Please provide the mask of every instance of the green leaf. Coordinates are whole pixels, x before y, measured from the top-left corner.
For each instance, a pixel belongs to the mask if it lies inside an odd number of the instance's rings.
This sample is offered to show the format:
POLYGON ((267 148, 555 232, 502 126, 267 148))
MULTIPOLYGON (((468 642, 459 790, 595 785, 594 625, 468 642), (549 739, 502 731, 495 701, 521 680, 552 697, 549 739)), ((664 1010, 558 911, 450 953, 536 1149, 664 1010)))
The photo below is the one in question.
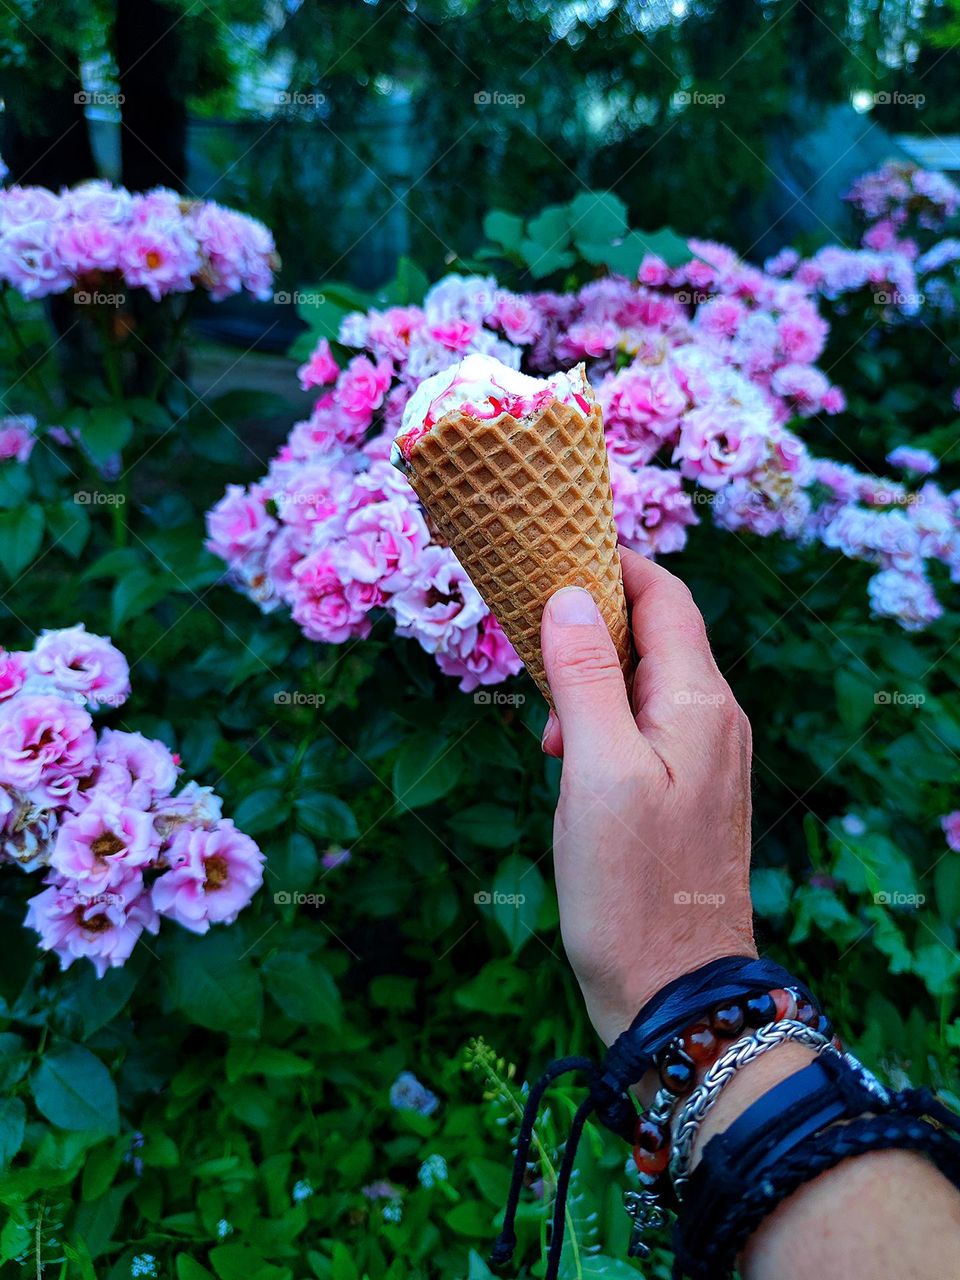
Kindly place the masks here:
POLYGON ((299 796, 295 804, 298 825, 315 837, 337 841, 349 841, 355 839, 359 833, 355 817, 346 802, 331 794, 315 792, 299 796))
POLYGON ((523 237, 524 222, 522 217, 497 209, 489 211, 483 222, 483 231, 485 236, 500 246, 510 254, 518 254, 523 237))
POLYGON ((876 713, 875 692, 875 684, 848 669, 839 669, 834 676, 834 683, 838 713, 843 724, 854 733, 858 733, 870 717, 876 713))
POLYGON ((126 407, 116 404, 97 406, 90 410, 81 428, 83 442, 96 462, 104 462, 124 449, 132 437, 133 431, 133 421, 126 407))
POLYGON ((214 931, 201 938, 181 932, 176 941, 176 950, 170 978, 172 999, 187 1019, 212 1030, 241 1033, 257 1032, 262 1016, 262 990, 259 976, 249 960, 241 952, 243 941, 234 925, 229 931, 214 931))
POLYGON ((66 1045, 47 1054, 31 1077, 31 1087, 37 1107, 51 1123, 68 1130, 99 1130, 115 1133, 118 1127, 117 1092, 113 1081, 103 1062, 88 1050, 78 1045, 66 1045))
POLYGON ((506 937, 515 954, 531 939, 545 894, 544 880, 539 870, 528 858, 512 854, 501 863, 496 875, 489 904, 477 900, 482 910, 489 910, 506 937))
POLYGON ((468 1256, 468 1267, 467 1280, 494 1280, 494 1274, 490 1269, 484 1259, 474 1249, 470 1249, 468 1256))
POLYGON ((276 1266, 267 1262, 261 1255, 247 1245, 239 1244, 217 1246, 210 1251, 209 1259, 219 1280, 289 1280, 292 1274, 289 1268, 276 1266))
POLYGON ((960 920, 960 855, 952 851, 943 856, 936 865, 934 872, 934 882, 937 907, 944 920, 955 921, 960 920))
POLYGON ((569 229, 575 241, 610 242, 624 236, 628 232, 627 205, 613 192, 581 192, 569 204, 569 229))
POLYGON ((269 957, 261 968, 268 993, 285 1014, 295 1021, 310 1025, 339 1026, 341 1019, 341 1004, 339 991, 331 975, 321 964, 301 953, 279 952, 269 957))
POLYGON ((16 579, 27 566, 36 558, 42 542, 45 523, 45 514, 42 505, 33 504, 0 512, 0 564, 11 581, 16 579))
POLYGON ((198 1262, 187 1254, 178 1254, 176 1260, 176 1266, 177 1280, 213 1280, 212 1274, 198 1262))
POLYGON ((265 788, 248 793, 237 806, 233 816, 237 827, 253 837, 267 830, 275 830, 285 821, 289 811, 289 805, 278 788, 265 788))
POLYGON ((914 958, 913 970, 925 984, 930 994, 936 998, 949 996, 954 992, 960 972, 960 958, 951 947, 937 939, 931 939, 919 947, 914 958))
POLYGON ((505 848, 514 844, 520 835, 513 812, 505 807, 487 803, 479 803, 458 812, 448 822, 449 827, 480 846, 492 848, 505 848))
POLYGON ((491 1208, 482 1202, 470 1199, 463 1201, 450 1210, 445 1216, 446 1223, 451 1229, 459 1234, 471 1237, 481 1237, 490 1232, 492 1215, 491 1208))
POLYGON ((409 306, 420 304, 429 287, 429 280, 421 268, 407 256, 400 256, 395 277, 381 292, 380 296, 383 302, 389 305, 409 306))
POLYGON ((114 632, 118 631, 124 623, 142 614, 167 595, 171 588, 169 578, 152 577, 146 570, 142 568, 120 579, 115 585, 111 597, 111 627, 114 632))
POLYGON ((401 748, 393 769, 393 790, 398 803, 409 809, 420 807, 433 802, 450 792, 456 784, 462 771, 462 757, 456 746, 445 737, 428 731, 421 731, 408 738, 401 748))
POLYGON ((565 205, 555 204, 546 207, 528 223, 528 239, 543 248, 551 249, 556 246, 567 247, 569 243, 569 207, 565 205))
POLYGON ((45 508, 47 525, 52 546, 75 559, 80 555, 89 538, 91 523, 88 509, 75 501, 71 500, 57 504, 49 505, 45 508))
POLYGON ((0 1098, 0 1167, 6 1167, 21 1148, 25 1131, 26 1109, 22 1100, 17 1097, 0 1098))
POLYGON ((754 908, 759 915, 766 918, 775 918, 783 916, 790 906, 793 889, 793 883, 789 873, 780 868, 757 868, 751 874, 751 891, 754 908))
POLYGON ((74 1222, 74 1231, 86 1246, 91 1258, 96 1258, 106 1252, 118 1227, 122 1206, 133 1185, 129 1182, 114 1187, 95 1201, 82 1203, 78 1206, 74 1222))
POLYGON ((575 256, 572 251, 555 244, 544 244, 532 239, 526 239, 521 243, 520 254, 534 278, 540 279, 557 271, 572 266, 575 261, 575 256))

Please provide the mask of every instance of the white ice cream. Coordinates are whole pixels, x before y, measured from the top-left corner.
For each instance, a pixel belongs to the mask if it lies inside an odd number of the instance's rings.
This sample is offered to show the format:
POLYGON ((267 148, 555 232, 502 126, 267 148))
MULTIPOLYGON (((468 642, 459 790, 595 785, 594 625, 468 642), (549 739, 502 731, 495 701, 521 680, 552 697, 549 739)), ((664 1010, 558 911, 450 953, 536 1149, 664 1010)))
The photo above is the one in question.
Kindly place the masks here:
POLYGON ((391 461, 403 470, 406 466, 404 444, 410 445, 452 410, 463 407, 479 418, 492 419, 507 411, 518 419, 534 412, 552 399, 575 406, 585 416, 595 401, 582 364, 569 371, 562 371, 543 380, 517 371, 488 355, 476 353, 466 356, 459 364, 427 378, 418 386, 405 407, 401 426, 391 450, 391 461))

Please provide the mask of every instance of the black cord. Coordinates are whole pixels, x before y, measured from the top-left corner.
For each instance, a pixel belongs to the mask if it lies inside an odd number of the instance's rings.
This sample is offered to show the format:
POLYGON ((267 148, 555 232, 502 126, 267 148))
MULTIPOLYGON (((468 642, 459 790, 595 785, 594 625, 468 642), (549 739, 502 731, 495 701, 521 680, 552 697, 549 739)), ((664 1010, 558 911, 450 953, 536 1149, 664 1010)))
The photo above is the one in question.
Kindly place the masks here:
POLYGON ((809 991, 776 962, 749 956, 728 956, 717 959, 671 982, 645 1004, 629 1028, 610 1047, 601 1065, 585 1057, 567 1057, 552 1062, 530 1089, 519 1131, 510 1186, 504 1212, 504 1224, 491 1250, 490 1265, 500 1267, 510 1261, 516 1246, 515 1221, 539 1105, 550 1083, 561 1075, 577 1070, 586 1073, 590 1096, 576 1111, 558 1175, 546 1280, 555 1280, 563 1243, 565 1208, 576 1152, 586 1119, 593 1111, 608 1129, 630 1142, 637 1111, 628 1089, 642 1077, 669 1042, 715 1003, 747 998, 786 985, 798 990, 817 1007, 809 991))

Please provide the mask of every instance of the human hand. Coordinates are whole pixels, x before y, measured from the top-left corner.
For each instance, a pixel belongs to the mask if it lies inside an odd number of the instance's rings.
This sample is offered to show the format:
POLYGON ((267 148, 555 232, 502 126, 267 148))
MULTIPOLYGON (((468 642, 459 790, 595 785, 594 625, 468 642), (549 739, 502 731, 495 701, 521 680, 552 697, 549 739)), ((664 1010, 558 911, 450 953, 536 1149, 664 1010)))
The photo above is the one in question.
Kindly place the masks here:
POLYGON ((544 733, 544 751, 564 759, 554 831, 554 859, 564 947, 581 987, 593 1025, 607 1044, 627 1027, 646 1000, 670 980, 724 954, 755 955, 749 885, 751 727, 714 662, 702 618, 687 587, 667 570, 630 551, 622 550, 624 583, 640 660, 629 699, 613 642, 589 593, 578 588, 563 588, 548 601, 542 624, 542 655, 556 706, 544 733))

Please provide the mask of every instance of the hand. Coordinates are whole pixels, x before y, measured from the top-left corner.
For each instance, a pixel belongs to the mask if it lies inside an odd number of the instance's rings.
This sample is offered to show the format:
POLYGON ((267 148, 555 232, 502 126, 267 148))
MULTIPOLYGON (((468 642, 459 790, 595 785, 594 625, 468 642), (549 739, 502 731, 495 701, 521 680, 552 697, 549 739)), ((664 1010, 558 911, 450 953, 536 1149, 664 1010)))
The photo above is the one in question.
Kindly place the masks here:
POLYGON ((644 1002, 670 980, 722 955, 755 955, 749 886, 751 734, 749 724, 716 666, 701 616, 686 585, 663 568, 624 549, 623 575, 639 662, 630 699, 625 688, 614 645, 590 594, 578 588, 561 589, 547 603, 542 624, 542 653, 556 708, 544 733, 544 751, 564 759, 554 831, 554 857, 563 941, 595 1028, 607 1044, 629 1025, 644 1002))

